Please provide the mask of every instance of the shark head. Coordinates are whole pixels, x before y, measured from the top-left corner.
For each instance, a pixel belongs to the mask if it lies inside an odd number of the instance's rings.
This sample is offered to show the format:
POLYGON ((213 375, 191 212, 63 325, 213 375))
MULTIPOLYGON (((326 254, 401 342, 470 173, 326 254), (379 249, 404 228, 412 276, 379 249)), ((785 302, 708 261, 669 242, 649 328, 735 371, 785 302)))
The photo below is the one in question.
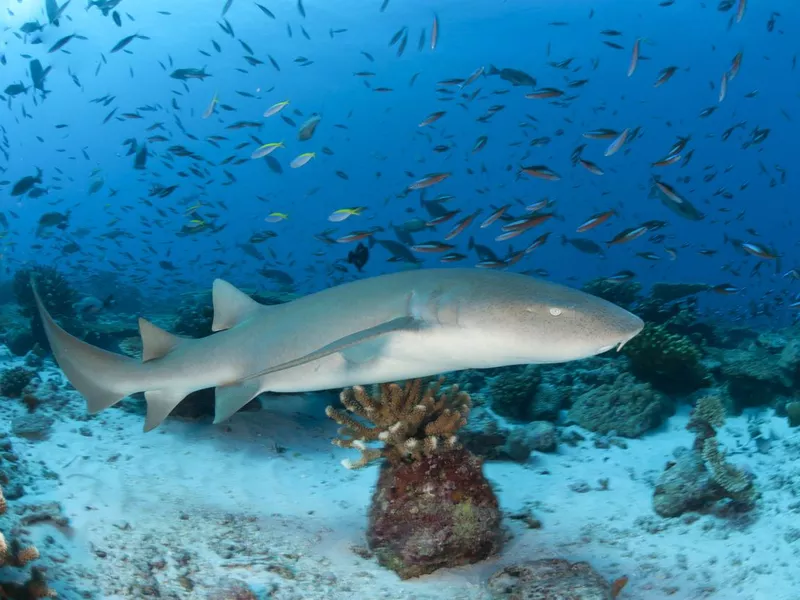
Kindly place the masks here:
POLYGON ((477 338, 495 362, 507 364, 560 363, 591 357, 614 349, 619 350, 643 329, 644 323, 640 318, 612 303, 578 290, 520 275, 511 278, 507 276, 495 286, 486 286, 473 290, 471 302, 462 305, 459 314, 459 325, 485 334, 477 338))

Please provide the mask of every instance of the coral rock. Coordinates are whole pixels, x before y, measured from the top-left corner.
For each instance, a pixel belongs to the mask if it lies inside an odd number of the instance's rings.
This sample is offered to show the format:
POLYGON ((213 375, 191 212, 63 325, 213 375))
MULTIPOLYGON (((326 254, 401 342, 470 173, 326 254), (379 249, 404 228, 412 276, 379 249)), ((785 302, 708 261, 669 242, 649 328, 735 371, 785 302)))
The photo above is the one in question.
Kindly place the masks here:
POLYGON ((420 576, 441 568, 473 563, 495 554, 501 548, 502 534, 500 526, 501 516, 497 499, 482 471, 482 461, 462 448, 437 453, 408 462, 383 462, 370 510, 367 539, 380 564, 395 571, 403 579, 420 576))

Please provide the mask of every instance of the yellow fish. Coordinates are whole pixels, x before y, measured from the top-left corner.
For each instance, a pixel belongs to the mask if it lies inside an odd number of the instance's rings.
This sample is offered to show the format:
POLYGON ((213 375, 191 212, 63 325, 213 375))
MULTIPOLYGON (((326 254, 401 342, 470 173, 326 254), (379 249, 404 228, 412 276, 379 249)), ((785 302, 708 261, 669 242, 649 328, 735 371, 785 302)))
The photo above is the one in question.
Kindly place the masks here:
POLYGON ((279 212, 273 212, 268 215, 265 219, 266 222, 275 223, 279 222, 283 220, 288 219, 288 214, 279 212))
POLYGON ((313 152, 307 152, 299 155, 291 161, 290 166, 292 168, 298 168, 303 166, 308 163, 312 159, 317 155, 313 152))
POLYGON ((264 157, 270 154, 277 149, 285 147, 283 141, 279 142, 275 142, 264 144, 256 149, 251 155, 251 159, 256 159, 264 157))
POLYGON ((273 116, 278 113, 282 110, 289 105, 289 100, 284 100, 286 101, 279 102, 273 105, 268 109, 264 112, 264 117, 269 117, 273 116))

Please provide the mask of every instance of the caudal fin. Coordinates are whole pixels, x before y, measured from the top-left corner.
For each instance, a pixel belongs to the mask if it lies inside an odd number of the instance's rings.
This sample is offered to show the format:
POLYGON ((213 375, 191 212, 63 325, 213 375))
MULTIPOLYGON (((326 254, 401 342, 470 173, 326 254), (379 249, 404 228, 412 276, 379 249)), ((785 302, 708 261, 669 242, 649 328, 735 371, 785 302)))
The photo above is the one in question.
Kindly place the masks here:
MULTIPOLYGON (((70 382, 86 399, 88 413, 94 414, 114 405, 127 396, 133 393, 147 390, 145 373, 149 367, 132 358, 104 350, 89 344, 68 333, 53 320, 42 302, 37 289, 35 281, 31 281, 32 288, 44 329, 56 361, 70 382)), ((149 404, 145 430, 151 429, 160 423, 182 398, 167 397, 162 393, 151 393, 146 398, 149 404)), ((146 349, 151 355, 157 355, 158 350, 146 349)), ((159 339, 163 351, 166 344, 164 339, 159 339)))

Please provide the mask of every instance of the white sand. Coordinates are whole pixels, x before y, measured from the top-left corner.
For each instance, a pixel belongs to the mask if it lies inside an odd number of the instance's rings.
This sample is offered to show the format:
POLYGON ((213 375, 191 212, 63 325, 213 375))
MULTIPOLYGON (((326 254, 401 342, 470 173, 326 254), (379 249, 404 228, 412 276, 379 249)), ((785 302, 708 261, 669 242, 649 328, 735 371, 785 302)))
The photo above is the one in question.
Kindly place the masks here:
MULTIPOLYGON (((51 534, 70 556, 53 574, 69 570, 80 589, 99 590, 95 597, 111 600, 144 597, 141 586, 156 585, 162 598, 205 598, 215 583, 230 577, 246 581, 266 597, 280 599, 438 598, 485 599, 482 583, 502 565, 528 559, 562 557, 573 561, 586 560, 611 580, 623 574, 631 578, 620 599, 800 600, 800 540, 793 543, 783 537, 793 528, 800 528, 800 511, 786 508, 800 499, 800 431, 788 429, 783 418, 767 417, 764 430, 772 429, 778 437, 768 454, 758 454, 753 443, 729 457, 756 472, 763 495, 753 523, 702 515, 697 519, 661 519, 651 509, 652 484, 677 445, 690 445, 686 411, 670 419, 668 427, 641 440, 628 440, 628 449, 596 449, 588 438, 578 447, 561 446, 558 454, 534 456, 527 465, 499 462, 485 466, 507 515, 529 509, 543 522, 543 529, 528 529, 521 520, 505 520, 514 537, 498 558, 472 567, 446 570, 407 583, 350 550, 363 544, 367 509, 377 468, 350 472, 338 463, 353 454, 329 445, 337 427, 323 416, 324 400, 315 396, 272 397, 261 413, 241 413, 224 426, 169 420, 153 433, 142 434, 142 417, 113 408, 88 421, 72 420, 82 414, 82 400, 73 392, 72 410, 62 410, 49 440, 37 443, 15 438, 15 450, 28 461, 42 461, 60 476, 60 481, 42 481, 16 504, 58 500, 72 523, 71 538, 46 523, 30 528, 44 555, 49 553, 41 538, 51 534), (577 493, 570 485, 586 481, 592 491, 577 493), (598 490, 601 477, 609 479, 609 490, 598 490)), ((731 418, 719 438, 729 449, 748 442, 746 417, 731 418)), ((25 413, 21 404, 7 401, 2 409, 9 419, 25 413)))

